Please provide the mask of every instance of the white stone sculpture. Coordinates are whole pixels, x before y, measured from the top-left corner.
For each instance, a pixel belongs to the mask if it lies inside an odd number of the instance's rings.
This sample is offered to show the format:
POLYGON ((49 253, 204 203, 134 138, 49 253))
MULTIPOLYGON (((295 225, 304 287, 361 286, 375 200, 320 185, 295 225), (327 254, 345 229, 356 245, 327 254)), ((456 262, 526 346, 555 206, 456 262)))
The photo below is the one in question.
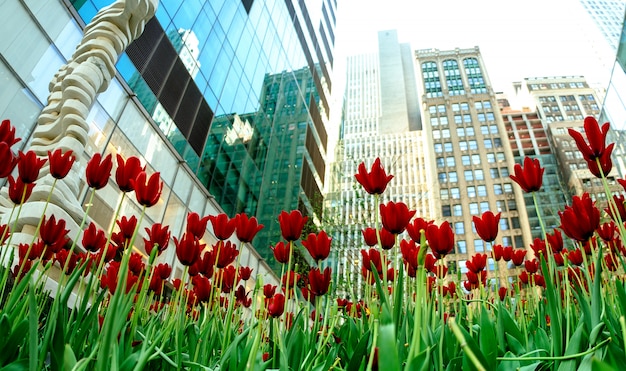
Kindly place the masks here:
MULTIPOLYGON (((88 137, 89 126, 86 120, 97 94, 106 90, 116 71, 115 65, 119 57, 131 42, 141 35, 147 22, 154 16, 159 0, 119 0, 100 10, 84 30, 84 36, 70 60, 57 72, 49 85, 50 93, 47 106, 43 109, 37 121, 37 125, 33 133, 31 149, 41 156, 47 156, 47 152, 61 147, 64 151, 71 150, 80 157, 84 150, 88 137)), ((53 202, 63 206, 75 220, 81 220, 83 212, 78 202, 79 180, 81 175, 76 169, 85 167, 76 165, 62 184, 57 183, 57 191, 53 196, 53 202)), ((46 195, 52 181, 50 176, 44 177, 48 168, 44 168, 36 189, 46 195)), ((33 198, 38 198, 34 192, 33 198)))

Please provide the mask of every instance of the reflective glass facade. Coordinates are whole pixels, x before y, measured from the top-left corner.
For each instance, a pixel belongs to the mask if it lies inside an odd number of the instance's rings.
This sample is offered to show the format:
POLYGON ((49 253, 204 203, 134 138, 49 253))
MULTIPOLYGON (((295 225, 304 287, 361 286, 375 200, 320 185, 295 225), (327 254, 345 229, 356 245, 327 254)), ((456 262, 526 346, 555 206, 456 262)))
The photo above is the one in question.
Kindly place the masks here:
MULTIPOLYGON (((257 216, 266 227, 258 238, 258 245, 266 247, 278 241, 281 235, 275 218, 281 210, 298 209, 316 219, 321 209, 313 207, 321 204, 326 144, 325 124, 328 120, 333 54, 336 3, 332 0, 290 1, 193 1, 165 0, 160 2, 155 18, 149 22, 141 38, 130 46, 117 64, 119 71, 146 110, 201 182, 207 188, 228 215, 244 212, 257 216)), ((88 22, 106 2, 93 0, 85 1, 78 0, 72 2, 83 21, 88 22)), ((273 259, 270 249, 260 248, 261 252, 268 261, 273 259)))
MULTIPOLYGON (((223 210, 231 216, 244 211, 259 218, 274 235, 267 235, 263 259, 268 257, 268 246, 281 238, 276 233, 278 210, 299 208, 314 218, 315 203, 323 186, 326 134, 324 126, 328 118, 336 4, 335 0, 287 1, 168 1, 160 2, 155 18, 149 22, 143 35, 128 48, 117 64, 119 74, 105 93, 100 94, 88 118, 90 139, 81 158, 82 167, 89 156, 97 152, 139 156, 147 165, 149 171, 160 171, 165 183, 162 201, 148 213, 144 226, 159 221, 170 223, 176 236, 183 229, 186 213, 192 210, 204 215, 215 214, 223 210), (271 192, 277 194, 277 206, 269 206, 271 192), (272 191, 271 185, 279 183, 283 187, 272 191), (262 215, 261 209, 272 213, 271 217, 262 215)), ((10 0, 0 3, 0 28, 4 35, 0 43, 0 118, 10 118, 23 140, 21 148, 26 148, 37 118, 47 99, 49 80, 70 57, 82 36, 82 29, 100 9, 113 1, 87 0, 62 1, 10 0)), ((112 183, 94 204, 92 217, 103 226, 108 226, 120 191, 112 183)), ((126 199, 124 211, 139 210, 133 200, 126 199)), ((253 250, 245 250, 243 261, 258 254, 253 250)), ((253 267, 263 274, 266 264, 253 267)), ((165 259, 173 259, 173 250, 165 259)))

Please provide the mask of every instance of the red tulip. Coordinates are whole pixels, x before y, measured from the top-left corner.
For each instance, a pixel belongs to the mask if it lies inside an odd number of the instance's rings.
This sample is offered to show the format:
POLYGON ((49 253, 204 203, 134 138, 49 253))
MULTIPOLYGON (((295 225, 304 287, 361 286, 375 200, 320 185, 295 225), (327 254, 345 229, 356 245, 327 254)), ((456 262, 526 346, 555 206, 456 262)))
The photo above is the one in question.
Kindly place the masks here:
POLYGON ((503 247, 502 252, 502 256, 503 260, 507 262, 511 261, 511 260, 513 256, 513 250, 512 246, 506 246, 508 247, 503 247))
POLYGON ((514 249, 512 255, 511 260, 515 266, 519 266, 518 267, 522 265, 526 256, 526 250, 522 249, 514 249))
POLYGON ((252 299, 247 297, 249 293, 250 292, 246 293, 245 288, 244 286, 240 285, 235 292, 236 303, 238 303, 242 305, 242 306, 246 308, 250 307, 251 303, 252 303, 252 299))
POLYGON ((231 265, 221 269, 221 286, 220 288, 223 293, 230 293, 235 286, 237 277, 237 271, 234 266, 231 265))
POLYGON ((274 296, 277 286, 275 285, 267 284, 263 286, 263 293, 265 297, 265 298, 269 299, 274 296))
POLYGON ((134 215, 129 218, 122 216, 120 220, 116 221, 116 223, 120 229, 120 233, 126 243, 131 240, 135 232, 137 224, 137 219, 134 215))
POLYGON ((112 163, 111 154, 107 155, 103 160, 101 153, 95 153, 92 157, 88 162, 86 168, 86 179, 89 186, 96 189, 96 190, 104 188, 107 184, 109 179, 112 167, 112 163))
POLYGON ((313 295, 317 296, 321 296, 327 293, 330 285, 331 277, 331 271, 330 267, 324 269, 323 274, 318 268, 314 268, 310 270, 308 275, 310 290, 313 295))
POLYGON ((141 163, 139 158, 135 156, 132 156, 125 160, 120 154, 116 154, 117 163, 117 167, 115 175, 116 181, 120 190, 123 192, 132 192, 134 189, 133 180, 136 179, 140 172, 144 171, 146 168, 141 166, 141 163))
POLYGON ((246 243, 250 243, 256 235, 264 226, 258 223, 257 217, 249 217, 244 213, 240 213, 235 216, 236 232, 237 237, 241 242, 246 243))
POLYGON ((583 259, 582 252, 579 248, 574 250, 567 253, 567 257, 571 264, 579 266, 583 264, 583 259))
POLYGON ((62 269, 65 268, 64 273, 67 275, 71 275, 77 265, 78 261, 78 255, 74 253, 69 254, 71 253, 67 250, 61 249, 55 253, 55 259, 59 264, 62 269), (69 262, 68 260, 69 257, 69 262))
POLYGON ((9 184, 8 193, 10 198, 14 204, 18 205, 28 200, 30 196, 35 185, 34 183, 24 183, 19 176, 16 180, 11 174, 8 178, 9 184))
POLYGON ((295 241, 299 239, 305 224, 308 219, 308 216, 303 216, 299 210, 294 210, 289 213, 282 211, 278 217, 282 235, 285 240, 290 241, 295 241))
POLYGON ((13 153, 8 145, 4 142, 0 142, 0 178, 5 178, 9 176, 12 172, 16 165, 17 165, 18 159, 13 153))
POLYGON ((552 254, 556 265, 559 266, 563 266, 564 264, 564 258, 563 254, 559 252, 556 252, 552 254))
POLYGON ((134 252, 132 252, 129 259, 128 266, 129 271, 139 276, 143 271, 145 268, 145 264, 144 264, 142 255, 138 253, 134 252))
POLYGON ((417 217, 412 220, 407 226, 406 229, 409 235, 412 239, 418 243, 420 243, 421 239, 421 231, 425 231, 423 232, 426 233, 428 226, 434 223, 434 221, 427 221, 423 218, 417 217))
POLYGON ((172 272, 172 268, 169 264, 165 263, 162 263, 157 265, 156 265, 154 269, 154 274, 163 280, 168 279, 172 272))
POLYGON ((268 309, 268 313, 274 318, 278 318, 279 317, 284 313, 285 301, 285 296, 282 294, 278 293, 273 296, 269 301, 268 309))
POLYGON ((192 279, 193 288, 196 298, 199 302, 209 302, 211 295, 211 287, 212 289, 211 283, 209 279, 203 276, 194 276, 192 279))
POLYGON ((284 264, 288 263, 290 252, 290 244, 288 243, 286 244, 282 242, 278 242, 274 247, 269 248, 273 251, 274 257, 278 262, 284 264))
POLYGON ((412 269, 417 270, 418 266, 418 257, 420 246, 416 244, 414 240, 410 240, 408 241, 403 239, 400 243, 400 249, 404 260, 412 269))
POLYGON ((469 271, 477 274, 483 270, 485 269, 487 262, 487 255, 485 254, 477 254, 473 256, 472 256, 471 260, 466 261, 466 266, 469 271))
POLYGON ((532 274, 537 272, 539 268, 539 262, 535 259, 531 260, 527 260, 524 262, 525 268, 527 272, 532 274))
POLYGON ((616 222, 620 219, 623 221, 626 221, 626 200, 624 194, 620 195, 613 195, 614 206, 617 208, 614 211, 612 206, 608 207, 605 210, 610 217, 616 222), (618 214, 620 218, 618 219, 618 214))
POLYGON ((500 287, 498 291, 498 294, 501 301, 504 301, 507 295, 507 288, 505 287, 500 287))
POLYGON ((581 133, 574 129, 569 129, 568 131, 570 135, 576 142, 578 148, 582 154, 585 160, 595 162, 596 158, 600 158, 606 149, 606 137, 610 126, 608 122, 604 124, 600 127, 598 121, 593 117, 589 116, 584 119, 584 131, 590 144, 586 143, 581 133))
POLYGON ((107 238, 104 231, 97 228, 95 224, 91 222, 88 227, 83 233, 82 242, 83 247, 88 251, 95 252, 99 251, 104 248, 107 238))
POLYGON ((5 225, 0 225, 0 246, 2 246, 11 234, 9 225, 7 224, 3 224, 5 225))
POLYGON ((10 120, 6 119, 1 121, 0 128, 0 143, 6 143, 10 147, 20 141, 21 139, 15 137, 16 129, 15 127, 11 125, 10 120))
POLYGON ((300 275, 297 273, 293 271, 287 271, 283 276, 281 281, 284 289, 288 286, 290 291, 296 286, 296 282, 300 279, 300 275))
POLYGON ((57 179, 62 179, 66 177, 70 170, 76 158, 72 155, 73 151, 69 150, 63 154, 60 148, 52 152, 48 151, 49 169, 51 176, 57 179))
POLYGON ((599 226, 597 230, 598 234, 604 241, 608 242, 613 240, 617 231, 617 227, 615 223, 612 221, 610 221, 599 226))
POLYGON ((545 243, 546 242, 541 239, 537 237, 533 241, 530 245, 531 248, 534 252, 537 257, 541 256, 542 254, 546 260, 547 258, 547 248, 545 243))
POLYGON ((239 253, 234 244, 229 241, 224 242, 219 240, 216 245, 213 246, 213 252, 216 256, 216 266, 219 268, 224 268, 228 266, 234 262, 239 253))
POLYGON ((388 231, 394 234, 400 234, 405 230, 409 222, 416 212, 415 210, 409 210, 407 205, 402 202, 395 203, 390 201, 386 204, 381 204, 379 208, 380 210, 381 220, 384 228, 388 231))
POLYGON ((40 228, 40 237, 51 251, 55 253, 63 247, 70 240, 66 236, 69 231, 65 229, 66 225, 65 220, 61 219, 57 221, 54 215, 49 218, 44 218, 40 228))
POLYGON ((193 235, 188 233, 184 233, 179 242, 174 236, 176 248, 176 254, 179 260, 182 264, 186 266, 190 266, 196 262, 200 255, 201 250, 204 248, 204 244, 200 244, 198 239, 196 239, 193 235))
POLYGON ((524 168, 519 164, 515 164, 514 171, 515 175, 510 175, 508 176, 520 186, 522 190, 528 193, 537 191, 541 188, 542 182, 542 178, 545 168, 542 168, 538 159, 532 159, 529 157, 525 157, 524 162, 524 168))
POLYGON ((244 266, 240 266, 242 267, 239 267, 239 279, 245 281, 249 280, 251 276, 253 269, 249 267, 244 266))
POLYGON ((428 226, 427 235, 427 239, 430 247, 433 253, 438 259, 454 251, 454 235, 448 221, 444 221, 439 227, 434 224, 428 226))
POLYGON ((572 206, 566 206, 564 211, 559 212, 561 223, 560 227, 567 236, 577 241, 584 242, 588 240, 599 226, 600 214, 593 201, 590 197, 588 193, 584 193, 582 197, 574 196, 572 202, 572 206))
POLYGON ((156 247, 158 251, 156 255, 160 255, 168 246, 170 239, 171 233, 170 235, 169 227, 160 223, 154 223, 151 228, 145 228, 148 238, 144 238, 144 247, 147 254, 151 255, 152 250, 156 247))
POLYGON ((376 231, 376 229, 369 227, 367 228, 362 230, 363 237, 366 245, 370 247, 376 246, 378 243, 378 239, 376 231))
POLYGON ((198 273, 202 273, 205 277, 213 277, 216 260, 216 251, 206 251, 201 257, 199 256, 197 260, 192 267, 197 267, 198 273))
POLYGON ((22 181, 27 184, 32 183, 36 181, 39 175, 40 170, 43 166, 46 163, 47 159, 40 159, 34 151, 28 151, 25 153, 19 150, 18 155, 19 159, 17 164, 19 176, 22 181))
POLYGON ((587 162, 588 168, 592 174, 598 178, 602 178, 602 176, 606 176, 611 172, 613 164, 612 163, 611 155, 614 147, 614 143, 611 143, 605 150, 600 157, 597 158, 597 160, 588 160, 587 162))
POLYGON ((196 237, 200 239, 202 238, 206 230, 206 227, 209 220, 209 216, 207 216, 200 218, 199 214, 195 212, 190 212, 187 217, 187 224, 186 229, 187 233, 191 233, 196 237))
POLYGON ((44 249, 44 243, 42 240, 38 240, 31 245, 24 243, 20 243, 18 246, 18 255, 20 260, 34 260, 39 258, 42 256, 44 249))
POLYGON ((308 235, 307 239, 302 241, 302 245, 305 247, 313 259, 317 262, 324 260, 329 256, 330 252, 330 246, 332 238, 328 237, 325 231, 321 231, 318 235, 311 233, 308 235))
POLYGON ((553 234, 547 234, 547 240, 552 252, 559 252, 564 249, 563 248, 563 240, 561 232, 557 229, 553 229, 553 234))
POLYGON ((482 240, 486 242, 492 242, 496 239, 498 232, 499 224, 501 213, 495 215, 490 211, 485 211, 481 217, 473 216, 473 220, 477 233, 482 240))
POLYGON ((502 245, 498 244, 497 244, 492 247, 492 254, 493 258, 495 261, 499 261, 503 258, 504 248, 502 245))
POLYGON ((372 165, 371 170, 368 174, 364 163, 361 163, 358 168, 358 172, 355 176, 356 180, 363 186, 364 190, 370 194, 382 194, 385 190, 388 184, 393 177, 393 175, 387 175, 380 162, 380 158, 377 158, 372 165))
POLYGON ((214 233, 216 237, 220 240, 226 240, 230 238, 234 232, 236 227, 236 218, 230 219, 225 213, 219 213, 221 214, 208 216, 213 227, 214 233))
POLYGON ((145 171, 141 171, 135 179, 131 179, 130 181, 134 187, 136 198, 139 204, 146 207, 152 207, 159 201, 164 183, 160 179, 160 172, 153 173, 148 179, 145 171))
POLYGON ((361 254, 363 259, 363 268, 369 271, 372 271, 372 263, 380 276, 382 276, 382 269, 383 271, 381 255, 379 251, 375 249, 370 249, 368 250, 361 250, 361 254))

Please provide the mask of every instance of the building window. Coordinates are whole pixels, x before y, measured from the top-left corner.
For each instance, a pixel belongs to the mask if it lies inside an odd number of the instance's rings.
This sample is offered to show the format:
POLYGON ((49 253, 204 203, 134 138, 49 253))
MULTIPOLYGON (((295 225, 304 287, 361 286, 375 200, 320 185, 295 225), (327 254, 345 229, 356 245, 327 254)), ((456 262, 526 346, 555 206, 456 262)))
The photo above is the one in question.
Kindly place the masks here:
POLYGON ((472 160, 472 164, 475 165, 479 165, 481 163, 480 159, 480 155, 476 154, 474 154, 471 156, 472 160))
POLYGON ((469 203, 469 209, 470 215, 478 215, 479 213, 479 206, 477 202, 471 202, 473 203, 469 203))
POLYGON ((464 177, 466 181, 473 181, 474 179, 473 175, 474 175, 472 170, 465 170, 464 173, 464 177))
POLYGON ((484 185, 481 185, 477 186, 477 193, 479 197, 486 197, 487 195, 486 186, 484 185))
POLYGON ((465 233, 464 228, 464 223, 462 222, 455 222, 454 224, 454 228, 455 234, 463 234, 465 233))
POLYGON ((450 189, 451 197, 454 199, 460 199, 460 192, 459 188, 452 188, 450 189))
POLYGON ((449 197, 449 190, 447 189, 441 189, 440 192, 440 198, 443 200, 447 200, 449 197))
POLYGON ((467 196, 472 198, 475 197, 476 197, 476 190, 474 186, 468 186, 466 192, 467 192, 467 196))
POLYGON ((471 165, 470 164, 470 156, 468 155, 462 155, 462 165, 467 166, 471 165))
POLYGON ((484 252, 484 243, 482 239, 474 239, 474 248, 475 252, 484 252))
POLYGON ((483 170, 479 169, 476 169, 474 173, 475 179, 480 181, 483 180, 484 180, 484 174, 483 170))
POLYGON ((456 205, 453 205, 453 216, 462 216, 463 214, 462 209, 462 205, 458 204, 454 204, 456 205))
POLYGON ((451 214, 451 206, 449 205, 443 205, 442 208, 442 216, 447 217, 453 216, 451 214))
MULTIPOLYGON (((466 242, 465 240, 458 240, 456 246, 457 244, 457 253, 461 254, 465 254, 467 253, 466 242)), ((465 264, 462 264, 461 267, 461 271, 462 273, 466 273, 467 271, 467 267, 466 269, 465 264), (463 272, 464 270, 465 268, 465 272, 463 272)))
POLYGON ((448 173, 449 179, 449 181, 452 182, 458 182, 457 173, 455 172, 450 172, 448 173))

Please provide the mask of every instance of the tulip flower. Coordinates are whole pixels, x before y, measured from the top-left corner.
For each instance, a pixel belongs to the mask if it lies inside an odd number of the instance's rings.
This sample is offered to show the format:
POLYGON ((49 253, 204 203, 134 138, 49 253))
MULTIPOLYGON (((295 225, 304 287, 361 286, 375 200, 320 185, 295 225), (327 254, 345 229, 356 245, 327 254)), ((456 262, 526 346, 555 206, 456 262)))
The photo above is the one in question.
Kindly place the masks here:
POLYGON ((6 119, 0 123, 0 143, 6 143, 9 148, 21 140, 21 139, 15 137, 16 129, 15 127, 11 125, 10 120, 6 119))
POLYGON ((53 214, 50 218, 45 218, 41 224, 40 231, 40 237, 48 248, 55 253, 63 247, 70 239, 66 236, 69 231, 65 229, 66 225, 66 221, 62 219, 57 220, 53 214))
POLYGON ((622 221, 626 221, 626 200, 624 195, 613 195, 614 206, 617 208, 614 211, 612 207, 607 207, 605 210, 612 220, 618 222, 618 215, 622 221))
POLYGON ((528 273, 536 273, 539 269, 539 262, 535 259, 531 260, 526 260, 524 263, 525 268, 528 273))
POLYGON ((160 198, 163 186, 163 183, 160 179, 160 172, 153 173, 148 179, 145 171, 141 171, 135 179, 131 179, 130 181, 134 187, 136 198, 139 204, 146 207, 151 207, 155 205, 160 198))
POLYGON ((599 225, 600 218, 600 214, 593 201, 590 197, 588 193, 584 193, 582 197, 574 196, 572 202, 572 206, 566 206, 564 211, 559 212, 561 223, 560 227, 567 236, 573 239, 581 242, 585 242, 592 236, 599 225))
POLYGON ((273 251, 274 257, 278 262, 284 264, 288 263, 290 251, 290 244, 286 244, 283 242, 279 242, 273 247, 269 248, 273 251))
POLYGON ((425 234, 428 226, 434 223, 434 221, 427 221, 422 218, 419 217, 415 218, 407 225, 406 229, 409 235, 412 239, 418 243, 420 243, 421 237, 421 231, 424 231, 425 234))
POLYGON ((18 205, 28 200, 30 196, 35 185, 34 183, 24 183, 19 176, 16 180, 11 174, 8 178, 9 183, 8 192, 10 198, 14 204, 18 205))
POLYGON ((174 238, 176 249, 176 254, 179 260, 182 264, 186 266, 190 266, 196 262, 200 255, 200 251, 204 248, 204 244, 200 244, 198 239, 196 239, 193 235, 188 233, 184 233, 180 240, 174 238))
POLYGON ((378 243, 377 231, 373 228, 369 227, 367 228, 362 230, 362 232, 365 244, 370 247, 376 246, 378 243))
POLYGON ((40 170, 43 166, 46 163, 47 159, 40 159, 34 151, 28 151, 25 153, 19 150, 18 155, 19 159, 17 165, 18 169, 19 177, 25 184, 29 184, 35 182, 39 175, 40 170))
POLYGON ((507 262, 511 261, 511 260, 513 256, 513 247, 511 246, 507 246, 502 248, 502 259, 507 262))
POLYGON ((103 160, 101 153, 95 153, 92 157, 88 162, 86 168, 86 179, 89 186, 97 190, 104 188, 107 184, 111 173, 112 165, 111 154, 107 155, 103 160))
POLYGON ((120 220, 116 221, 116 223, 120 229, 120 233, 124 240, 129 241, 133 236, 135 232, 137 224, 137 219, 134 215, 129 218, 122 216, 120 220))
POLYGON ((380 210, 381 220, 384 228, 391 233, 396 234, 396 235, 404 232, 409 222, 416 212, 415 210, 409 210, 407 205, 402 202, 395 203, 390 201, 386 204, 381 204, 379 208, 380 210))
POLYGON ((606 242, 612 241, 615 237, 616 231, 617 233, 617 228, 616 224, 612 221, 609 222, 605 223, 604 223, 598 227, 597 231, 599 236, 606 242))
POLYGON ((526 256, 526 250, 522 249, 514 249, 511 257, 511 261, 512 261, 514 265, 518 267, 522 265, 526 256))
POLYGON ((498 232, 499 224, 501 213, 495 215, 490 211, 486 211, 481 217, 473 216, 473 220, 477 233, 482 240, 486 242, 492 242, 496 239, 498 232))
POLYGON ((542 254, 546 260, 547 258, 547 247, 545 243, 542 239, 537 237, 533 241, 530 245, 531 248, 534 252, 537 257, 541 256, 542 254))
POLYGON ((249 267, 244 266, 240 266, 242 267, 239 267, 239 279, 243 281, 246 281, 250 279, 253 269, 249 267))
POLYGON ((216 266, 219 268, 224 268, 228 266, 234 262, 239 253, 234 244, 229 241, 224 242, 219 240, 216 245, 213 246, 213 251, 216 256, 216 266))
POLYGON ((492 256, 495 261, 499 261, 503 258, 503 254, 504 248, 502 245, 498 244, 492 246, 492 256))
POLYGON ((199 214, 195 212, 190 212, 187 216, 187 224, 186 229, 187 233, 191 233, 197 238, 201 239, 205 233, 207 224, 209 220, 209 216, 207 216, 200 218, 199 214))
POLYGON ((383 271, 381 255, 379 251, 375 249, 370 249, 368 250, 361 250, 361 254, 363 259, 363 268, 369 271, 372 271, 372 263, 380 277, 382 275, 382 269, 383 271))
POLYGON ((300 279, 300 275, 297 273, 293 271, 287 271, 283 276, 281 281, 283 286, 283 289, 286 289, 286 287, 289 287, 290 292, 296 286, 296 282, 300 279))
POLYGON ((583 257, 582 252, 579 248, 574 250, 567 253, 567 257, 569 261, 571 264, 579 266, 583 264, 583 257))
POLYGON ((268 314, 274 318, 277 318, 281 316, 284 312, 285 302, 285 296, 282 294, 278 293, 273 296, 269 301, 268 308, 268 314))
POLYGON ((4 142, 0 142, 0 178, 5 178, 9 176, 12 172, 16 165, 17 165, 18 159, 13 153, 8 145, 4 142))
POLYGON ((415 270, 417 270, 418 266, 418 257, 420 246, 416 244, 414 240, 402 240, 400 243, 400 249, 404 260, 409 266, 415 270))
POLYGON ((477 274, 481 271, 485 269, 487 262, 487 255, 485 254, 477 254, 471 257, 471 259, 466 261, 466 266, 469 271, 477 274))
POLYGON ((55 259, 59 264, 62 269, 65 268, 64 273, 67 275, 71 275, 77 265, 78 261, 78 255, 74 253, 70 254, 69 250, 61 249, 55 253, 55 259))
POLYGON ((302 241, 302 245, 305 247, 313 259, 317 262, 324 260, 329 256, 330 252, 330 246, 332 238, 328 237, 325 231, 321 231, 318 235, 311 233, 308 235, 307 239, 302 241))
POLYGON ((613 164, 612 165, 611 155, 614 147, 614 143, 611 143, 605 150, 600 157, 595 160, 588 160, 587 162, 588 168, 595 177, 600 178, 607 175, 611 172, 613 164))
POLYGON ((558 252, 562 251, 564 246, 561 232, 557 229, 553 229, 553 234, 547 234, 547 240, 552 252, 558 252))
POLYGON ((139 158, 135 156, 132 156, 125 160, 120 154, 116 154, 117 164, 117 168, 115 174, 116 182, 119 188, 123 192, 132 192, 134 189, 133 180, 136 179, 140 172, 144 171, 146 168, 141 166, 141 163, 139 158))
POLYGON ((282 235, 285 240, 290 241, 295 241, 299 239, 301 235, 304 225, 308 219, 308 216, 303 216, 299 210, 295 210, 288 213, 285 211, 281 212, 278 217, 282 235))
POLYGON ((18 256, 20 260, 34 260, 40 258, 43 253, 44 249, 44 243, 42 240, 38 240, 31 245, 24 243, 20 243, 18 246, 18 256))
POLYGON ((523 168, 520 164, 516 164, 514 168, 514 175, 509 175, 509 177, 519 185, 524 192, 528 193, 537 191, 541 188, 542 182, 542 178, 545 168, 542 168, 538 159, 532 159, 529 157, 525 157, 523 168))
POLYGON ((230 238, 234 232, 236 227, 236 218, 230 219, 225 213, 221 213, 217 215, 212 215, 208 217, 213 227, 214 233, 216 237, 220 240, 226 240, 230 238))
POLYGON ((66 177, 70 170, 76 158, 72 155, 73 151, 69 150, 63 154, 60 148, 52 152, 48 151, 49 169, 51 176, 57 179, 62 179, 66 177))
POLYGON ((427 235, 428 243, 433 253, 438 259, 443 257, 448 254, 452 253, 454 250, 454 235, 451 227, 448 221, 444 221, 440 226, 433 224, 428 226, 427 235))
POLYGON ((277 287, 276 285, 266 284, 263 287, 263 293, 265 297, 265 298, 269 299, 274 296, 277 287))
POLYGON ((211 295, 211 287, 212 289, 211 283, 209 279, 203 276, 194 276, 192 280, 193 289, 196 296, 197 302, 209 302, 211 295))
POLYGON ((128 264, 128 268, 132 273, 136 275, 140 275, 142 273, 145 268, 145 264, 144 264, 142 255, 138 253, 134 252, 132 252, 130 256, 128 264))
POLYGON ((10 226, 7 224, 2 224, 4 225, 0 225, 0 246, 3 245, 10 235, 11 234, 10 230, 10 226))
POLYGON ((310 290, 313 295, 317 296, 321 296, 327 293, 330 285, 331 277, 331 271, 330 267, 326 267, 322 273, 318 268, 314 268, 310 270, 308 275, 309 283, 310 290))
POLYGON ((610 126, 608 122, 603 124, 602 128, 594 117, 589 116, 584 119, 584 131, 590 144, 586 143, 582 134, 574 129, 569 129, 568 131, 570 135, 575 141, 578 148, 583 156, 584 159, 588 161, 594 161, 602 156, 607 147, 605 143, 607 134, 610 126))
POLYGON ((167 247, 169 243, 171 234, 170 235, 169 227, 164 225, 160 223, 154 223, 151 228, 145 228, 148 238, 144 238, 144 247, 147 254, 151 255, 152 249, 157 248, 157 256, 161 254, 167 247))
POLYGON ((107 238, 104 231, 97 228, 95 224, 91 222, 88 227, 83 233, 82 242, 83 247, 88 251, 95 252, 99 251, 104 248, 107 238))
POLYGON ((365 163, 361 163, 358 168, 358 172, 355 176, 356 180, 361 184, 366 192, 370 194, 382 194, 385 190, 388 184, 393 177, 393 175, 387 175, 384 169, 381 165, 381 161, 378 157, 372 165, 370 173, 366 171, 365 163))
POLYGON ((197 268, 198 272, 202 274, 207 277, 211 277, 213 276, 216 260, 216 251, 206 251, 202 256, 197 259, 193 266, 197 268))
POLYGON ((243 243, 250 243, 259 231, 265 227, 261 224, 259 224, 256 217, 249 217, 244 213, 240 213, 235 216, 236 232, 237 238, 243 243))
POLYGON ((236 303, 241 304, 244 308, 249 308, 252 302, 252 298, 248 298, 249 291, 247 294, 243 285, 239 285, 236 291, 235 292, 236 303))
POLYGON ((507 295, 507 288, 505 287, 500 287, 498 290, 498 295, 500 299, 500 301, 504 301, 507 295))

